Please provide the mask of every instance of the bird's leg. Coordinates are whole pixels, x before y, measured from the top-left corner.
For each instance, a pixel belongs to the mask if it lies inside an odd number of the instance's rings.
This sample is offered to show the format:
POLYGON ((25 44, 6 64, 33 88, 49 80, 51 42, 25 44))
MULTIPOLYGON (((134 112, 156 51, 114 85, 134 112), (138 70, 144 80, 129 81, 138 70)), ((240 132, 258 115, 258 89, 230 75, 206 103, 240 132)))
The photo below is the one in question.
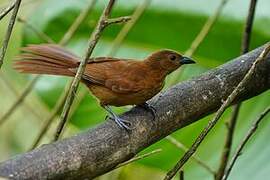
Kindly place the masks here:
POLYGON ((130 122, 119 117, 115 114, 109 106, 105 105, 103 107, 109 114, 110 115, 109 118, 113 119, 118 125, 118 126, 127 130, 131 130, 130 126, 130 122))
POLYGON ((152 106, 150 105, 146 102, 142 103, 144 104, 139 104, 138 106, 143 108, 148 111, 150 111, 153 117, 153 120, 155 120, 156 114, 156 109, 152 106))

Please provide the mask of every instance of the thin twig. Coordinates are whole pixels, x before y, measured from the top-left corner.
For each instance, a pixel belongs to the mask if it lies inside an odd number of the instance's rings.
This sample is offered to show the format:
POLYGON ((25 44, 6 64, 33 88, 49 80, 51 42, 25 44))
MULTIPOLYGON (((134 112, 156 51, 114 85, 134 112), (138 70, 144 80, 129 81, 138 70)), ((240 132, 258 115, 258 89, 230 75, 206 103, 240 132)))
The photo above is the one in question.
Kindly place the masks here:
MULTIPOLYGON (((89 43, 87 51, 85 56, 81 62, 74 78, 65 103, 63 109, 62 113, 60 117, 60 122, 57 128, 57 130, 55 136, 54 141, 58 140, 58 139, 67 120, 68 114, 70 110, 70 108, 74 99, 75 94, 78 88, 78 86, 82 76, 87 63, 101 35, 102 31, 106 28, 108 24, 105 22, 111 22, 109 21, 108 21, 113 5, 115 2, 115 0, 110 0, 109 3, 103 12, 99 20, 98 24, 91 37, 89 43)), ((125 16, 123 19, 122 17, 122 23, 124 20, 124 23, 127 19, 125 16)), ((121 22, 120 20, 117 20, 117 23, 121 22)))
POLYGON ((213 26, 220 15, 224 7, 228 0, 221 0, 221 2, 215 12, 213 16, 210 16, 210 17, 204 25, 200 32, 196 37, 194 41, 192 42, 191 46, 185 53, 186 56, 192 56, 196 50, 197 50, 199 46, 205 38, 213 26))
MULTIPOLYGON (((56 107, 48 119, 46 120, 42 129, 38 136, 34 142, 31 148, 31 149, 35 147, 38 144, 42 137, 49 127, 51 123, 51 122, 60 110, 63 105, 62 105, 64 102, 64 97, 63 97, 56 106, 56 107)), ((19 17, 18 20, 23 23, 35 33, 43 40, 50 43, 54 43, 54 41, 48 36, 43 32, 42 32, 37 29, 31 24, 24 19, 19 17)), ((24 96, 24 97, 21 96, 17 99, 24 99, 25 96, 27 96, 28 93, 30 93, 31 89, 37 81, 34 78, 33 81, 35 82, 31 82, 28 84, 32 86, 31 87, 27 87, 25 88, 29 90, 26 92, 21 94, 24 96)), ((16 108, 11 108, 13 112, 19 105, 15 105, 15 103, 12 107, 14 106, 16 108)), ((75 30, 74 27, 66 33, 70 33, 71 30, 76 31, 76 28, 75 30)), ((69 39, 64 40, 66 41, 65 43, 69 41, 69 39)), ((79 25, 77 20, 77 25, 79 25)), ((88 12, 87 10, 86 15, 88 12)), ((83 20, 82 18, 81 20, 83 20)))
POLYGON ((71 106, 70 115, 71 118, 76 111, 82 101, 89 91, 89 90, 85 88, 81 90, 76 97, 76 99, 72 107, 71 106))
POLYGON ((255 11, 257 0, 251 0, 250 3, 248 15, 247 17, 245 26, 242 40, 242 45, 241 50, 242 54, 247 53, 249 50, 250 41, 251 37, 250 39, 253 23, 254 19, 255 11))
MULTIPOLYGON (((50 115, 45 121, 39 133, 31 147, 30 150, 34 149, 39 143, 50 127, 53 121, 62 108, 65 102, 65 100, 67 96, 68 91, 71 85, 71 82, 66 85, 65 90, 60 97, 53 108, 53 109, 50 115)), ((66 45, 71 39, 79 27, 82 22, 84 21, 91 11, 96 2, 96 0, 92 0, 89 4, 86 9, 82 10, 75 20, 71 25, 60 41, 59 44, 62 45, 66 45)))
MULTIPOLYGON (((0 126, 2 123, 1 124, 2 120, 3 122, 7 120, 10 116, 10 115, 14 113, 14 112, 22 103, 26 97, 32 90, 35 85, 35 84, 41 76, 39 75, 37 75, 31 80, 30 81, 26 86, 22 93, 18 96, 17 100, 13 103, 9 109, 1 119, 0 121, 0 126)), ((26 21, 22 21, 24 24, 25 22, 26 27, 30 27, 31 25, 31 29, 35 31, 32 32, 37 33, 37 34, 40 38, 46 42, 49 38, 46 34, 47 38, 44 39, 44 36, 40 34, 44 34, 45 33, 41 32, 29 23, 26 23, 26 21)), ((49 40, 52 41, 54 40, 49 40)))
MULTIPOLYGON (((192 42, 189 48, 184 54, 186 56, 192 56, 196 51, 205 38, 210 31, 220 15, 228 0, 221 0, 221 1, 215 12, 212 16, 209 17, 196 37, 192 42)), ((174 75, 172 77, 168 82, 169 86, 174 85, 177 81, 184 69, 181 69, 181 71, 176 71, 174 75)), ((205 168, 214 175, 217 173, 199 159, 195 156, 192 155, 191 159, 192 158, 199 164, 205 168)), ((167 136, 167 138, 169 137, 170 139, 170 136, 167 136)), ((189 149, 186 149, 185 152, 189 149)))
MULTIPOLYGON (((224 175, 225 169, 227 165, 229 158, 231 150, 233 138, 234 131, 237 120, 237 119, 241 105, 241 103, 240 103, 233 106, 233 111, 232 116, 228 125, 228 128, 226 140, 224 148, 221 159, 220 165, 218 170, 217 175, 215 178, 215 180, 221 180, 222 176, 224 175)), ((250 3, 250 5, 247 17, 243 35, 242 42, 241 50, 241 54, 244 54, 248 52, 249 50, 251 36, 252 26, 253 24, 255 11, 256 5, 257 0, 251 0, 250 3)))
POLYGON ((229 122, 226 123, 227 129, 227 134, 224 147, 223 150, 219 167, 215 177, 215 180, 220 180, 222 177, 225 171, 225 169, 227 165, 229 158, 231 150, 233 139, 234 131, 236 124, 236 123, 238 116, 240 107, 240 103, 233 107, 233 111, 232 116, 229 122))
MULTIPOLYGON (((1 4, 0 8, 2 11, 0 14, 1 19, 0 20, 3 18, 2 15, 3 14, 5 14, 4 17, 7 15, 4 13, 7 9, 11 8, 11 10, 13 9, 15 5, 15 0, 12 5, 11 2, 11 1, 4 4, 1 4)), ((35 3, 40 2, 36 0, 24 0, 26 1, 22 1, 20 7, 21 8, 25 7, 27 5, 31 5, 29 4, 33 5, 35 3)), ((9 10, 8 14, 10 12, 9 10)))
POLYGON ((260 54, 258 58, 256 59, 249 70, 241 81, 220 107, 216 113, 214 117, 207 125, 201 133, 197 138, 190 148, 184 155, 177 163, 173 168, 173 169, 168 172, 164 179, 167 180, 172 179, 174 176, 183 166, 190 158, 196 151, 199 146, 206 136, 215 125, 225 110, 233 101, 239 93, 240 92, 242 88, 244 88, 246 84, 250 79, 254 72, 256 67, 259 62, 263 61, 268 54, 270 50, 270 43, 268 43, 266 47, 260 54))
MULTIPOLYGON (((203 26, 199 33, 198 33, 196 37, 192 42, 189 48, 184 54, 185 56, 189 56, 189 57, 193 56, 193 55, 206 37, 210 31, 220 15, 228 0, 221 0, 221 1, 214 14, 208 18, 206 22, 203 26)), ((183 67, 180 72, 180 70, 176 71, 174 75, 170 78, 169 83, 168 81, 169 86, 173 85, 178 82, 177 81, 181 75, 182 71, 183 73, 184 71, 183 67)))
POLYGON ((0 52, 0 69, 1 69, 4 59, 6 52, 9 42, 10 38, 15 22, 18 11, 20 6, 21 0, 16 0, 14 7, 9 23, 4 39, 0 52))
POLYGON ((69 28, 63 37, 60 41, 59 44, 65 46, 73 36, 82 22, 83 22, 92 10, 95 5, 97 1, 98 0, 91 0, 91 1, 86 8, 82 10, 80 14, 79 14, 75 20, 69 28))
MULTIPOLYGON (((5 121, 20 105, 24 100, 26 96, 30 93, 35 85, 36 82, 38 82, 38 80, 40 77, 40 75, 36 76, 31 80, 30 81, 21 94, 18 98, 16 102, 14 103, 13 104, 5 115, 1 118, 0 122, 3 121, 5 121), (20 103, 17 103, 18 99, 20 103)), ((39 38, 46 42, 53 43, 54 41, 47 35, 43 32, 42 32, 37 29, 31 24, 24 19, 20 17, 17 18, 19 22, 23 23, 30 29, 35 33, 36 33, 39 38)))
MULTIPOLYGON (((33 30, 33 32, 37 34, 41 39, 47 42, 53 42, 53 40, 48 37, 45 33, 41 32, 32 25, 22 18, 18 17, 18 20, 23 23, 29 28, 33 30)), ((23 102, 24 98, 29 94, 37 81, 38 76, 37 76, 29 82, 22 94, 19 96, 17 100, 21 100, 19 101, 22 102, 23 102)), ((21 103, 19 104, 17 104, 17 101, 11 106, 11 107, 9 111, 11 112, 9 113, 13 113, 15 110, 21 103)), ((3 120, 9 117, 11 115, 7 113, 6 113, 1 120, 3 120)))
POLYGON ((33 87, 38 79, 38 76, 37 76, 31 81, 30 82, 23 91, 21 95, 17 98, 16 102, 14 103, 13 104, 8 110, 2 117, 0 120, 0 126, 7 120, 10 115, 12 115, 14 111, 17 107, 18 106, 23 102, 28 93, 33 87))
MULTIPOLYGON (((34 149, 40 142, 43 137, 46 133, 53 121, 62 108, 63 106, 68 93, 68 91, 71 86, 72 81, 66 85, 65 90, 60 97, 53 108, 53 109, 50 115, 45 121, 39 133, 31 147, 30 150, 34 149)), ((86 9, 82 10, 81 12, 74 21, 69 28, 62 38, 59 43, 61 45, 66 45, 71 39, 79 27, 82 22, 84 21, 87 16, 91 12, 92 8, 94 5, 96 0, 92 0, 89 4, 86 9)))
POLYGON ((3 18, 14 8, 16 1, 15 1, 12 3, 7 7, 0 13, 0 22, 2 19, 3 18))
MULTIPOLYGON (((14 86, 10 81, 10 79, 8 79, 4 73, 0 72, 0 77, 3 81, 5 84, 14 95, 18 98, 22 95, 21 94, 14 86)), ((34 108, 30 106, 26 103, 25 102, 25 106, 29 112, 30 112, 38 118, 38 119, 42 119, 42 117, 40 113, 37 112, 33 109, 34 108)), ((13 111, 14 113, 14 110, 13 111)))
POLYGON ((65 97, 66 93, 62 93, 61 97, 59 99, 53 109, 53 110, 50 115, 45 121, 42 126, 41 130, 40 130, 38 135, 34 141, 34 142, 31 147, 30 150, 34 149, 39 143, 43 137, 46 133, 52 123, 54 119, 60 111, 64 104, 66 96, 65 97))
POLYGON ((124 17, 120 17, 107 19, 104 21, 104 24, 106 24, 106 26, 113 24, 122 23, 129 22, 127 21, 131 20, 131 17, 129 16, 122 16, 124 17))
POLYGON ((180 170, 179 174, 179 178, 180 180, 184 180, 184 171, 182 170, 180 170))
MULTIPOLYGON (((45 121, 42 126, 41 130, 40 130, 38 135, 35 140, 30 149, 31 150, 37 147, 37 146, 40 142, 50 127, 50 126, 57 115, 61 110, 64 104, 67 95, 66 91, 67 92, 70 87, 69 87, 72 84, 67 84, 70 85, 66 87, 64 93, 62 93, 60 98, 59 98, 50 115, 45 121)), ((74 103, 74 106, 72 106, 70 114, 71 115, 71 117, 75 110, 78 106, 85 95, 87 91, 83 91, 80 95, 79 93, 78 100, 80 102, 74 103)))
POLYGON ((54 43, 54 42, 47 34, 42 31, 41 31, 32 24, 25 19, 21 17, 18 17, 17 20, 21 23, 23 23, 26 27, 27 28, 31 29, 40 39, 47 43, 54 43))
POLYGON ((39 30, 30 23, 23 18, 22 17, 18 17, 17 19, 19 23, 20 22, 24 24, 30 29, 38 36, 44 41, 50 43, 55 43, 48 35, 43 32, 39 30))
MULTIPOLYGON (((173 144, 178 148, 185 152, 189 151, 188 150, 188 148, 182 143, 173 137, 169 135, 169 136, 166 137, 166 138, 169 142, 173 144)), ((197 163, 207 170, 209 172, 214 175, 217 173, 210 167, 205 163, 197 156, 194 153, 191 158, 197 163)))
MULTIPOLYGON (((38 135, 34 141, 30 149, 31 150, 37 147, 37 146, 40 142, 50 127, 53 121, 56 117, 57 115, 61 110, 64 104, 67 94, 69 87, 70 89, 71 83, 70 84, 69 82, 65 88, 64 94, 63 92, 60 97, 53 108, 53 109, 50 115, 44 122, 41 129, 38 134, 38 135)), ((78 95, 78 101, 80 102, 74 103, 74 104, 71 109, 70 116, 71 114, 71 117, 75 110, 78 106, 85 95, 87 91, 83 91, 82 93, 78 95)))
POLYGON ((131 20, 123 26, 123 27, 116 37, 112 43, 112 47, 109 53, 108 52, 108 56, 113 56, 117 50, 120 46, 123 41, 127 35, 128 33, 136 23, 141 16, 145 10, 149 5, 151 1, 152 0, 144 0, 144 1, 141 5, 137 7, 131 17, 131 20))
POLYGON ((137 156, 136 156, 133 158, 118 165, 113 169, 116 169, 120 167, 124 166, 131 163, 135 161, 137 161, 150 156, 160 152, 163 150, 161 149, 157 149, 152 151, 148 153, 147 153, 137 156))
MULTIPOLYGON (((214 14, 207 19, 207 20, 196 37, 192 42, 189 48, 184 54, 185 56, 189 56, 191 57, 196 51, 208 34, 217 20, 226 4, 228 0, 221 0, 221 1, 214 14)), ((206 169, 212 174, 215 175, 216 173, 216 172, 198 158, 197 157, 192 155, 192 157, 195 161, 206 169)), ((183 69, 180 70, 182 71, 176 71, 175 73, 168 82, 169 86, 171 86, 175 84, 183 71, 185 70, 183 69)), ((187 147, 184 151, 186 152, 188 149, 187 147)), ((172 136, 167 136, 167 139, 171 137, 172 136)))
POLYGON ((266 108, 254 122, 252 126, 249 130, 248 132, 241 142, 233 156, 232 159, 229 164, 227 169, 226 169, 225 173, 222 178, 222 180, 226 180, 228 177, 231 171, 231 170, 237 159, 241 153, 242 150, 248 141, 251 137, 256 131, 258 127, 259 124, 262 120, 270 111, 270 106, 266 108))

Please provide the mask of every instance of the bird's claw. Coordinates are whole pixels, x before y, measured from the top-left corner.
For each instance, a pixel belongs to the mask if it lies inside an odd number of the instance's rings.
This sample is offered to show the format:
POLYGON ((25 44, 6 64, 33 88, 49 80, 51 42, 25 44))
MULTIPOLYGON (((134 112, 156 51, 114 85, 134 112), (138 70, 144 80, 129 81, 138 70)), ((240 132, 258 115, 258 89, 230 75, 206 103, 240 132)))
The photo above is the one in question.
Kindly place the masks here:
POLYGON ((122 128, 127 129, 125 130, 130 130, 133 129, 129 126, 131 126, 130 122, 125 120, 118 117, 113 120, 122 128))
POLYGON ((130 122, 119 117, 113 112, 109 106, 103 106, 107 111, 110 115, 108 116, 106 116, 106 120, 109 116, 109 119, 111 119, 115 121, 119 127, 124 129, 128 131, 133 129, 131 127, 130 128, 131 124, 130 122))
POLYGON ((106 119, 108 118, 116 122, 116 123, 120 128, 124 128, 126 130, 132 130, 131 126, 130 128, 131 124, 129 121, 123 119, 116 116, 117 117, 113 117, 107 116, 106 119))
POLYGON ((156 110, 153 106, 148 104, 148 103, 145 102, 145 103, 138 105, 139 106, 143 108, 148 111, 150 111, 153 117, 153 120, 155 120, 156 114, 156 110))

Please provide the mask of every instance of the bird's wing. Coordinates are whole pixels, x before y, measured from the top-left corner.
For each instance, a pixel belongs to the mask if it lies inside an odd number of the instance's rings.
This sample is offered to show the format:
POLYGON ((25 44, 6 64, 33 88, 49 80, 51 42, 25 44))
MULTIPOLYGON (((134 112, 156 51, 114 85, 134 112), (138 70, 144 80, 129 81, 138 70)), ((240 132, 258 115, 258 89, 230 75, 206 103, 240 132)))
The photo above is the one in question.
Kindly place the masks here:
POLYGON ((136 73, 136 68, 140 71, 143 69, 137 65, 139 63, 131 60, 123 60, 115 58, 95 58, 95 60, 87 64, 83 77, 83 79, 88 81, 92 83, 98 84, 106 87, 117 93, 128 93, 137 92, 141 90, 142 87, 143 89, 142 81, 144 77, 143 73, 136 73))
POLYGON ((105 86, 115 92, 118 93, 126 94, 127 93, 134 93, 140 91, 142 89, 139 82, 130 81, 129 79, 121 77, 117 78, 113 78, 109 79, 105 82, 105 86))

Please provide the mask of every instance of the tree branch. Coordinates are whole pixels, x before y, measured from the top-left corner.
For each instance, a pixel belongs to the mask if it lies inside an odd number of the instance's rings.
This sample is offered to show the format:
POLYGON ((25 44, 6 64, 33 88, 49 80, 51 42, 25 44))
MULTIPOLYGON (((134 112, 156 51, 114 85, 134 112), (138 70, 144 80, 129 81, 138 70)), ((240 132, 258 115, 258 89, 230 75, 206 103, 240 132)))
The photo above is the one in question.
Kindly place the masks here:
POLYGON ((10 38, 15 22, 16 18, 21 2, 21 0, 16 0, 12 14, 10 19, 6 33, 4 39, 2 46, 0 50, 0 69, 1 69, 4 59, 6 52, 9 42, 10 38))
MULTIPOLYGON (((136 107, 125 113, 120 117, 129 121, 134 129, 129 133, 117 126, 113 121, 109 120, 94 128, 69 138, 50 144, 42 146, 32 151, 17 156, 0 164, 0 176, 16 179, 49 179, 58 178, 73 179, 94 178, 109 171, 121 163, 131 158, 145 148, 165 137, 169 134, 190 124, 215 111, 221 106, 223 99, 227 98, 249 70, 255 60, 263 50, 265 46, 257 49, 196 78, 186 81, 171 88, 164 92, 160 93, 148 102, 157 110, 157 116, 153 122, 151 113, 139 107, 136 107)), ((248 83, 241 90, 233 103, 237 103, 244 100, 255 96, 269 89, 270 87, 270 56, 268 55, 267 59, 258 64, 248 83)))

